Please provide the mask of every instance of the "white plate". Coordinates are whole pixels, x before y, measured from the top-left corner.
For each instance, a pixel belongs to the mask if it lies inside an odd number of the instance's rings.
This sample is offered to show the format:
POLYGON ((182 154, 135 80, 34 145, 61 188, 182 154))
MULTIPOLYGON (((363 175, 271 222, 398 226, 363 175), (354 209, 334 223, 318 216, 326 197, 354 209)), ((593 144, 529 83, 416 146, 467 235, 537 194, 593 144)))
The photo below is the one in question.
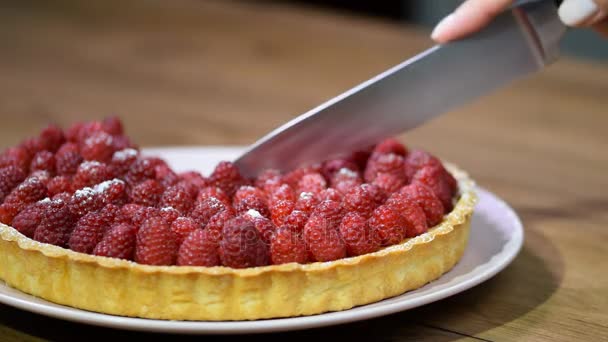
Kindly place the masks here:
MULTIPOLYGON (((469 244, 461 261, 450 271, 437 280, 421 288, 390 299, 344 311, 304 317, 234 322, 194 322, 153 320, 123 317, 96 313, 59 305, 22 293, 0 282, 0 302, 25 310, 57 318, 94 325, 124 329, 154 332, 193 334, 250 333, 272 332, 312 328, 339 324, 372 318, 410 309, 439 300, 466 290, 490 278, 508 265, 517 254, 523 244, 523 227, 516 213, 502 200, 486 190, 477 188, 480 200, 473 217, 469 244)), ((171 148, 151 149, 146 152, 162 156, 178 170, 197 169, 207 174, 219 160, 232 159, 239 153, 240 149, 215 147, 203 148, 171 148)))

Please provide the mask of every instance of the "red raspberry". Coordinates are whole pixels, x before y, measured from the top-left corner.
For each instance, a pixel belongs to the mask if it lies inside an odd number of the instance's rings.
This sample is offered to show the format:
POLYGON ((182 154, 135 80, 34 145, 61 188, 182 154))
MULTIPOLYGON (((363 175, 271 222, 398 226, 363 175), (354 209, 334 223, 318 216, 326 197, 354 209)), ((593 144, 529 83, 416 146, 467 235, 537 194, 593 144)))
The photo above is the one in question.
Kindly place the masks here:
POLYGON ((78 218, 88 213, 101 209, 104 205, 101 197, 99 193, 92 188, 87 187, 82 189, 75 191, 68 203, 68 208, 73 215, 78 218))
POLYGON ((54 201, 56 200, 65 202, 67 203, 71 199, 72 193, 68 192, 64 192, 57 194, 50 198, 54 201))
POLYGON ((205 200, 212 197, 217 199, 224 203, 224 204, 229 205, 231 204, 230 198, 219 188, 214 186, 209 186, 211 187, 206 187, 201 189, 198 194, 196 200, 197 203, 203 202, 205 200))
POLYGON ((302 233, 305 225, 308 220, 308 215, 302 211, 298 210, 294 210, 284 219, 283 227, 286 227, 297 233, 302 233))
POLYGON ((157 181, 152 179, 148 179, 134 186, 131 190, 129 196, 132 203, 140 204, 144 206, 154 207, 158 204, 164 191, 164 188, 157 181))
POLYGON ((58 150, 55 155, 56 170, 58 175, 71 175, 75 174, 77 170, 83 159, 79 152, 78 146, 73 143, 65 143, 58 150))
POLYGON ((259 189, 251 186, 241 186, 234 195, 233 200, 233 206, 238 215, 246 212, 249 210, 255 210, 264 217, 270 217, 270 212, 268 208, 268 205, 263 192, 259 189))
POLYGON ((31 172, 42 170, 49 172, 51 174, 55 174, 55 158, 52 152, 46 151, 41 151, 36 153, 31 162, 30 167, 31 172))
POLYGON ((103 131, 103 127, 101 122, 97 121, 90 121, 92 122, 76 123, 66 131, 66 136, 70 142, 71 141, 81 143, 88 137, 98 132, 103 131))
POLYGON ((354 212, 358 213, 364 217, 369 218, 376 207, 382 204, 383 199, 378 197, 378 194, 382 192, 377 186, 369 184, 364 184, 354 188, 345 195, 342 203, 346 212, 354 212))
POLYGON ((150 207, 140 206, 138 210, 133 213, 129 218, 134 225, 139 228, 147 219, 155 217, 160 217, 160 210, 155 207, 150 207))
POLYGON ((344 242, 341 237, 337 228, 328 218, 318 215, 311 216, 306 225, 303 232, 304 239, 308 250, 310 259, 323 262, 335 260, 343 258, 346 256, 346 247, 344 242))
POLYGON ((113 137, 109 134, 105 132, 101 131, 97 131, 88 136, 81 142, 80 146, 80 150, 82 157, 86 160, 92 161, 92 160, 106 163, 110 162, 114 153, 113 142, 113 137))
POLYGON ((318 197, 320 202, 328 200, 339 202, 341 202, 343 198, 343 196, 341 192, 333 188, 328 188, 324 190, 318 195, 318 197))
POLYGON ((218 164, 213 172, 210 177, 211 184, 219 188, 224 192, 230 197, 234 196, 233 195, 240 186, 246 184, 246 180, 243 178, 238 169, 232 162, 223 161, 218 164))
POLYGON ((126 217, 123 212, 121 207, 117 205, 113 204, 107 204, 99 211, 99 215, 106 221, 109 227, 115 224, 126 222, 130 222, 130 218, 126 217))
POLYGON ((339 227, 340 233, 346 245, 347 253, 350 256, 356 256, 371 253, 380 249, 381 241, 374 230, 369 227, 366 217, 363 216, 355 212, 350 212, 345 215, 339 227))
POLYGON ((138 149, 137 145, 133 144, 131 140, 127 137, 123 135, 115 135, 117 136, 113 136, 112 143, 113 141, 113 145, 112 147, 114 151, 118 151, 130 148, 134 149, 138 149))
POLYGON ((267 218, 261 215, 258 211, 252 209, 247 211, 247 212, 242 216, 254 223, 255 227, 259 233, 261 238, 264 243, 270 244, 270 240, 276 229, 275 225, 267 218))
POLYGON ((319 201, 315 195, 311 193, 300 193, 296 202, 295 206, 295 210, 303 211, 306 215, 310 215, 316 206, 318 205, 319 201))
POLYGON ((79 219, 76 224, 74 229, 71 234, 68 243, 69 248, 74 251, 83 253, 90 254, 103 237, 106 232, 110 227, 111 222, 108 222, 107 217, 105 217, 98 212, 90 212, 79 219))
POLYGON ((135 261, 140 264, 159 265, 171 265, 175 264, 179 245, 177 236, 173 232, 168 224, 158 216, 152 216, 144 221, 137 233, 135 256, 135 261))
POLYGON ((126 183, 124 181, 115 178, 95 185, 94 189, 99 193, 104 204, 110 204, 123 205, 128 200, 126 183))
POLYGON ((72 185, 71 177, 67 176, 57 176, 49 180, 47 184, 48 191, 48 195, 51 197, 64 192, 71 192, 71 183, 72 185))
POLYGON ((40 146, 40 149, 52 152, 56 152, 59 148, 65 141, 65 137, 62 130, 58 126, 54 125, 49 125, 41 131, 38 141, 40 146))
POLYGON ((303 264, 308 261, 308 252, 306 248, 306 245, 302 237, 297 233, 286 227, 284 227, 277 230, 271 240, 270 247, 270 256, 272 264, 281 264, 293 262, 303 264))
POLYGON ((134 260, 134 254, 136 246, 136 235, 138 230, 134 225, 127 223, 120 223, 113 226, 103 237, 94 249, 92 254, 100 256, 130 260, 134 260))
POLYGON ((220 265, 220 260, 218 248, 218 243, 216 239, 210 236, 210 232, 206 230, 201 230, 199 229, 192 232, 183 242, 178 252, 177 265, 184 266, 202 266, 211 267, 220 265))
POLYGON ((125 175, 138 158, 139 152, 132 148, 128 148, 116 151, 113 155, 110 164, 114 174, 121 177, 125 175))
POLYGON ((259 189, 262 189, 266 195, 270 198, 273 193, 278 190, 281 186, 285 185, 291 188, 291 186, 286 183, 281 179, 283 178, 279 178, 277 179, 271 179, 266 181, 264 185, 259 189))
POLYGON ((321 169, 321 173, 328 182, 333 179, 335 174, 344 169, 357 173, 359 172, 359 167, 354 161, 346 159, 332 159, 334 160, 325 161, 322 165, 321 169))
POLYGON ((178 175, 179 180, 183 182, 186 182, 197 188, 197 194, 199 189, 201 189, 208 186, 209 184, 209 180, 202 176, 199 172, 193 171, 189 171, 187 172, 183 172, 179 174, 178 175))
POLYGON ((370 146, 369 148, 357 151, 354 152, 349 155, 347 159, 353 162, 357 165, 359 171, 360 170, 365 170, 367 164, 374 147, 370 146))
POLYGON ((438 164, 442 164, 438 159, 427 152, 422 150, 413 150, 407 156, 404 163, 404 172, 406 175, 407 179, 411 181, 416 172, 425 166, 438 164))
POLYGON ((312 173, 319 173, 321 170, 321 164, 317 165, 313 165, 305 167, 301 167, 291 171, 283 176, 282 181, 284 183, 286 183, 292 187, 292 188, 296 189, 298 188, 298 184, 302 177, 307 174, 312 173))
POLYGON ((125 176, 125 180, 132 186, 136 185, 146 180, 151 179, 156 179, 156 174, 155 167, 158 163, 159 160, 154 158, 141 158, 132 163, 130 168, 125 176))
POLYGON ((159 210, 159 213, 162 219, 166 222, 170 224, 172 224, 179 216, 180 218, 180 212, 175 209, 171 207, 164 207, 159 210))
POLYGON ((365 180, 369 183, 373 182, 379 173, 388 173, 393 174, 396 176, 400 176, 400 178, 405 178, 404 171, 404 164, 405 162, 403 157, 399 155, 391 153, 392 154, 373 154, 368 162, 364 175, 365 180))
POLYGON ((0 169, 9 166, 14 166, 19 168, 25 172, 27 172, 29 169, 30 162, 33 155, 28 152, 26 148, 22 147, 12 147, 5 150, 0 156, 0 169))
POLYGON ((282 175, 280 171, 275 169, 267 169, 261 172, 256 179, 254 183, 257 188, 261 189, 265 189, 266 184, 271 181, 276 182, 281 181, 282 175))
POLYGON ((442 203, 446 212, 450 212, 453 208, 451 187, 446 177, 447 171, 440 165, 434 165, 426 166, 417 171, 412 179, 412 183, 420 183, 430 188, 437 197, 442 203))
POLYGON ((123 125, 120 119, 121 118, 119 118, 115 116, 105 118, 102 122, 102 127, 103 131, 115 136, 124 134, 124 130, 123 125))
POLYGON ((409 199, 404 194, 396 193, 387 200, 386 204, 397 209, 403 217, 405 221, 406 237, 413 237, 421 234, 427 231, 428 227, 427 226, 425 213, 417 203, 409 199))
POLYGON ((235 217, 233 210, 224 210, 212 216, 207 224, 204 229, 209 232, 211 238, 218 244, 222 237, 222 231, 225 223, 235 217))
POLYGON ((78 136, 80 131, 84 125, 84 123, 82 122, 77 122, 75 123, 74 123, 66 129, 64 133, 66 138, 69 142, 77 142, 78 140, 78 136))
POLYGON ((163 162, 157 164, 155 167, 156 180, 162 185, 166 188, 174 185, 179 182, 179 178, 177 174, 163 161, 163 162))
POLYGON ((314 194, 318 194, 326 188, 327 188, 327 183, 323 177, 320 173, 310 173, 303 175, 301 179, 300 179, 296 188, 298 194, 304 192, 310 192, 314 194))
POLYGON ((190 214, 190 217, 194 219, 200 226, 206 226, 212 216, 224 210, 233 210, 232 208, 224 203, 218 199, 214 197, 210 197, 196 204, 194 208, 190 214))
POLYGON ((353 188, 358 186, 363 183, 361 177, 358 173, 346 168, 343 168, 336 172, 331 179, 331 186, 337 189, 340 193, 345 194, 353 188))
POLYGON ((36 229, 34 234, 33 239, 43 243, 53 244, 62 247, 66 246, 75 223, 75 219, 68 209, 66 202, 56 201, 51 201, 45 208, 43 216, 39 225, 36 229))
POLYGON ((335 201, 327 200, 320 203, 314 210, 311 217, 315 216, 319 216, 324 218, 328 220, 332 227, 337 229, 344 215, 344 212, 341 203, 335 201))
POLYGON ((273 204, 270 208, 270 215, 273 223, 277 226, 281 226, 286 218, 294 209, 296 203, 289 201, 285 200, 281 200, 273 204))
POLYGON ((89 161, 81 164, 78 168, 76 173, 73 178, 72 187, 73 191, 86 187, 90 187, 103 182, 112 178, 112 174, 110 169, 107 164, 100 163, 96 161, 89 161))
POLYGON ((200 225, 195 222, 192 218, 186 217, 179 217, 175 219, 171 225, 171 229, 178 239, 180 245, 189 234, 193 231, 200 228, 200 225))
POLYGON ((219 254, 223 265, 234 268, 244 268, 262 266, 267 265, 269 261, 269 253, 267 245, 263 242, 253 223, 242 217, 237 217, 228 221, 224 226, 222 234, 223 235, 219 245, 219 254))
POLYGON ((8 194, 26 178, 26 174, 23 170, 16 166, 6 166, 0 169, 0 204, 8 194))
POLYGON ((16 215, 12 222, 12 226, 18 231, 22 234, 30 238, 32 238, 36 229, 40 223, 44 214, 44 204, 40 202, 36 202, 29 205, 16 215))
POLYGON ((376 232, 383 246, 388 246, 396 244, 405 239, 407 233, 406 226, 406 221, 404 217, 398 209, 389 205, 383 205, 375 209, 369 221, 369 225, 372 230, 376 232))
POLYGON ((372 183, 372 184, 377 186, 381 189, 386 193, 392 193, 398 190, 406 184, 406 179, 404 175, 398 175, 394 173, 380 172, 376 176, 372 183))
POLYGON ((408 154, 407 148, 398 140, 394 138, 388 138, 376 145, 373 152, 381 154, 394 154, 406 157, 405 156, 408 154))
POLYGON ((425 214, 428 227, 432 227, 443 221, 444 208, 440 200, 436 196, 430 188, 420 183, 412 183, 402 188, 399 193, 418 204, 423 210, 425 214))
POLYGON ((51 178, 50 174, 46 171, 42 170, 37 170, 29 174, 28 178, 37 178, 46 186, 50 180, 51 178))
POLYGON ((270 194, 269 199, 269 205, 273 205, 279 201, 285 201, 296 202, 296 195, 294 191, 288 184, 283 184, 278 187, 270 194))
POLYGON ((30 176, 24 180, 25 181, 11 191, 11 192, 5 199, 4 203, 0 207, 0 222, 10 225, 14 217, 27 206, 47 196, 47 190, 42 179, 34 176, 30 176))

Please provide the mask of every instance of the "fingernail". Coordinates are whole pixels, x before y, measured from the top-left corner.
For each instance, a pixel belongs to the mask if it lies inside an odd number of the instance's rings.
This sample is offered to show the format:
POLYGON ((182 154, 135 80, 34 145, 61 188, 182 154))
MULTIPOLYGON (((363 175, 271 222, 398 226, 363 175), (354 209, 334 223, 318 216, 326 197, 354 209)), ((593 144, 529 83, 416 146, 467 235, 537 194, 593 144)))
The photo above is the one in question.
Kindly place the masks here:
POLYGON ((449 31, 453 24, 454 18, 454 14, 450 14, 444 18, 438 23, 434 29, 431 34, 431 38, 435 40, 439 40, 440 37, 449 31))
POLYGON ((592 0, 565 0, 561 5, 558 11, 559 16, 563 23, 569 26, 576 26, 581 24, 593 17, 599 12, 599 8, 597 4, 592 0))

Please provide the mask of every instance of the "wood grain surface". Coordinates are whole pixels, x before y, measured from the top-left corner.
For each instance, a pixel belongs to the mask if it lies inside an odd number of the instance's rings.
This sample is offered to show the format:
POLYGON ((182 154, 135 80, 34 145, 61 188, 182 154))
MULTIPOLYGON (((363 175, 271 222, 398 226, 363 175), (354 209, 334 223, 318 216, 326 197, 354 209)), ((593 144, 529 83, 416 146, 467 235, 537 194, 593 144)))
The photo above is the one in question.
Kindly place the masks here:
MULTIPOLYGON (((129 134, 143 146, 176 145, 247 144, 279 124, 431 45, 427 32, 396 24, 268 1, 143 1, 65 2, 14 1, 0 5, 0 147, 11 146, 50 122, 63 124, 117 113, 125 120, 129 134)), ((548 70, 440 118, 402 137, 409 144, 423 147, 467 169, 479 183, 512 204, 522 218, 526 229, 525 247, 510 266, 491 280, 454 297, 414 310, 354 324, 256 338, 271 342, 298 338, 336 340, 428 340, 537 341, 608 340, 608 108, 608 66, 563 59, 548 70)), ((116 339, 181 339, 174 336, 150 335, 86 326, 36 315, 0 305, 0 341, 72 340, 85 338, 116 339)))

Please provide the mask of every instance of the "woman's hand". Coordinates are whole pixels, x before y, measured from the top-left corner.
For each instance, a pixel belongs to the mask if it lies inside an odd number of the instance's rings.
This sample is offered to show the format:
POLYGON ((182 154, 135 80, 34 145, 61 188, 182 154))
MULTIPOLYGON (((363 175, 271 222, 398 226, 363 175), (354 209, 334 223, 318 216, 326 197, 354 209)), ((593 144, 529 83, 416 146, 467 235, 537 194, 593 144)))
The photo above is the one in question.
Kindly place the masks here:
MULTIPOLYGON (((495 18, 499 14, 513 4, 514 0, 466 0, 463 4, 458 7, 454 12, 443 19, 435 28, 432 34, 432 38, 439 43, 443 43, 464 37, 481 29, 495 18)), ((608 37, 608 0, 564 0, 561 5, 558 12, 561 19, 567 26, 582 27, 593 27, 599 32, 608 37)))

